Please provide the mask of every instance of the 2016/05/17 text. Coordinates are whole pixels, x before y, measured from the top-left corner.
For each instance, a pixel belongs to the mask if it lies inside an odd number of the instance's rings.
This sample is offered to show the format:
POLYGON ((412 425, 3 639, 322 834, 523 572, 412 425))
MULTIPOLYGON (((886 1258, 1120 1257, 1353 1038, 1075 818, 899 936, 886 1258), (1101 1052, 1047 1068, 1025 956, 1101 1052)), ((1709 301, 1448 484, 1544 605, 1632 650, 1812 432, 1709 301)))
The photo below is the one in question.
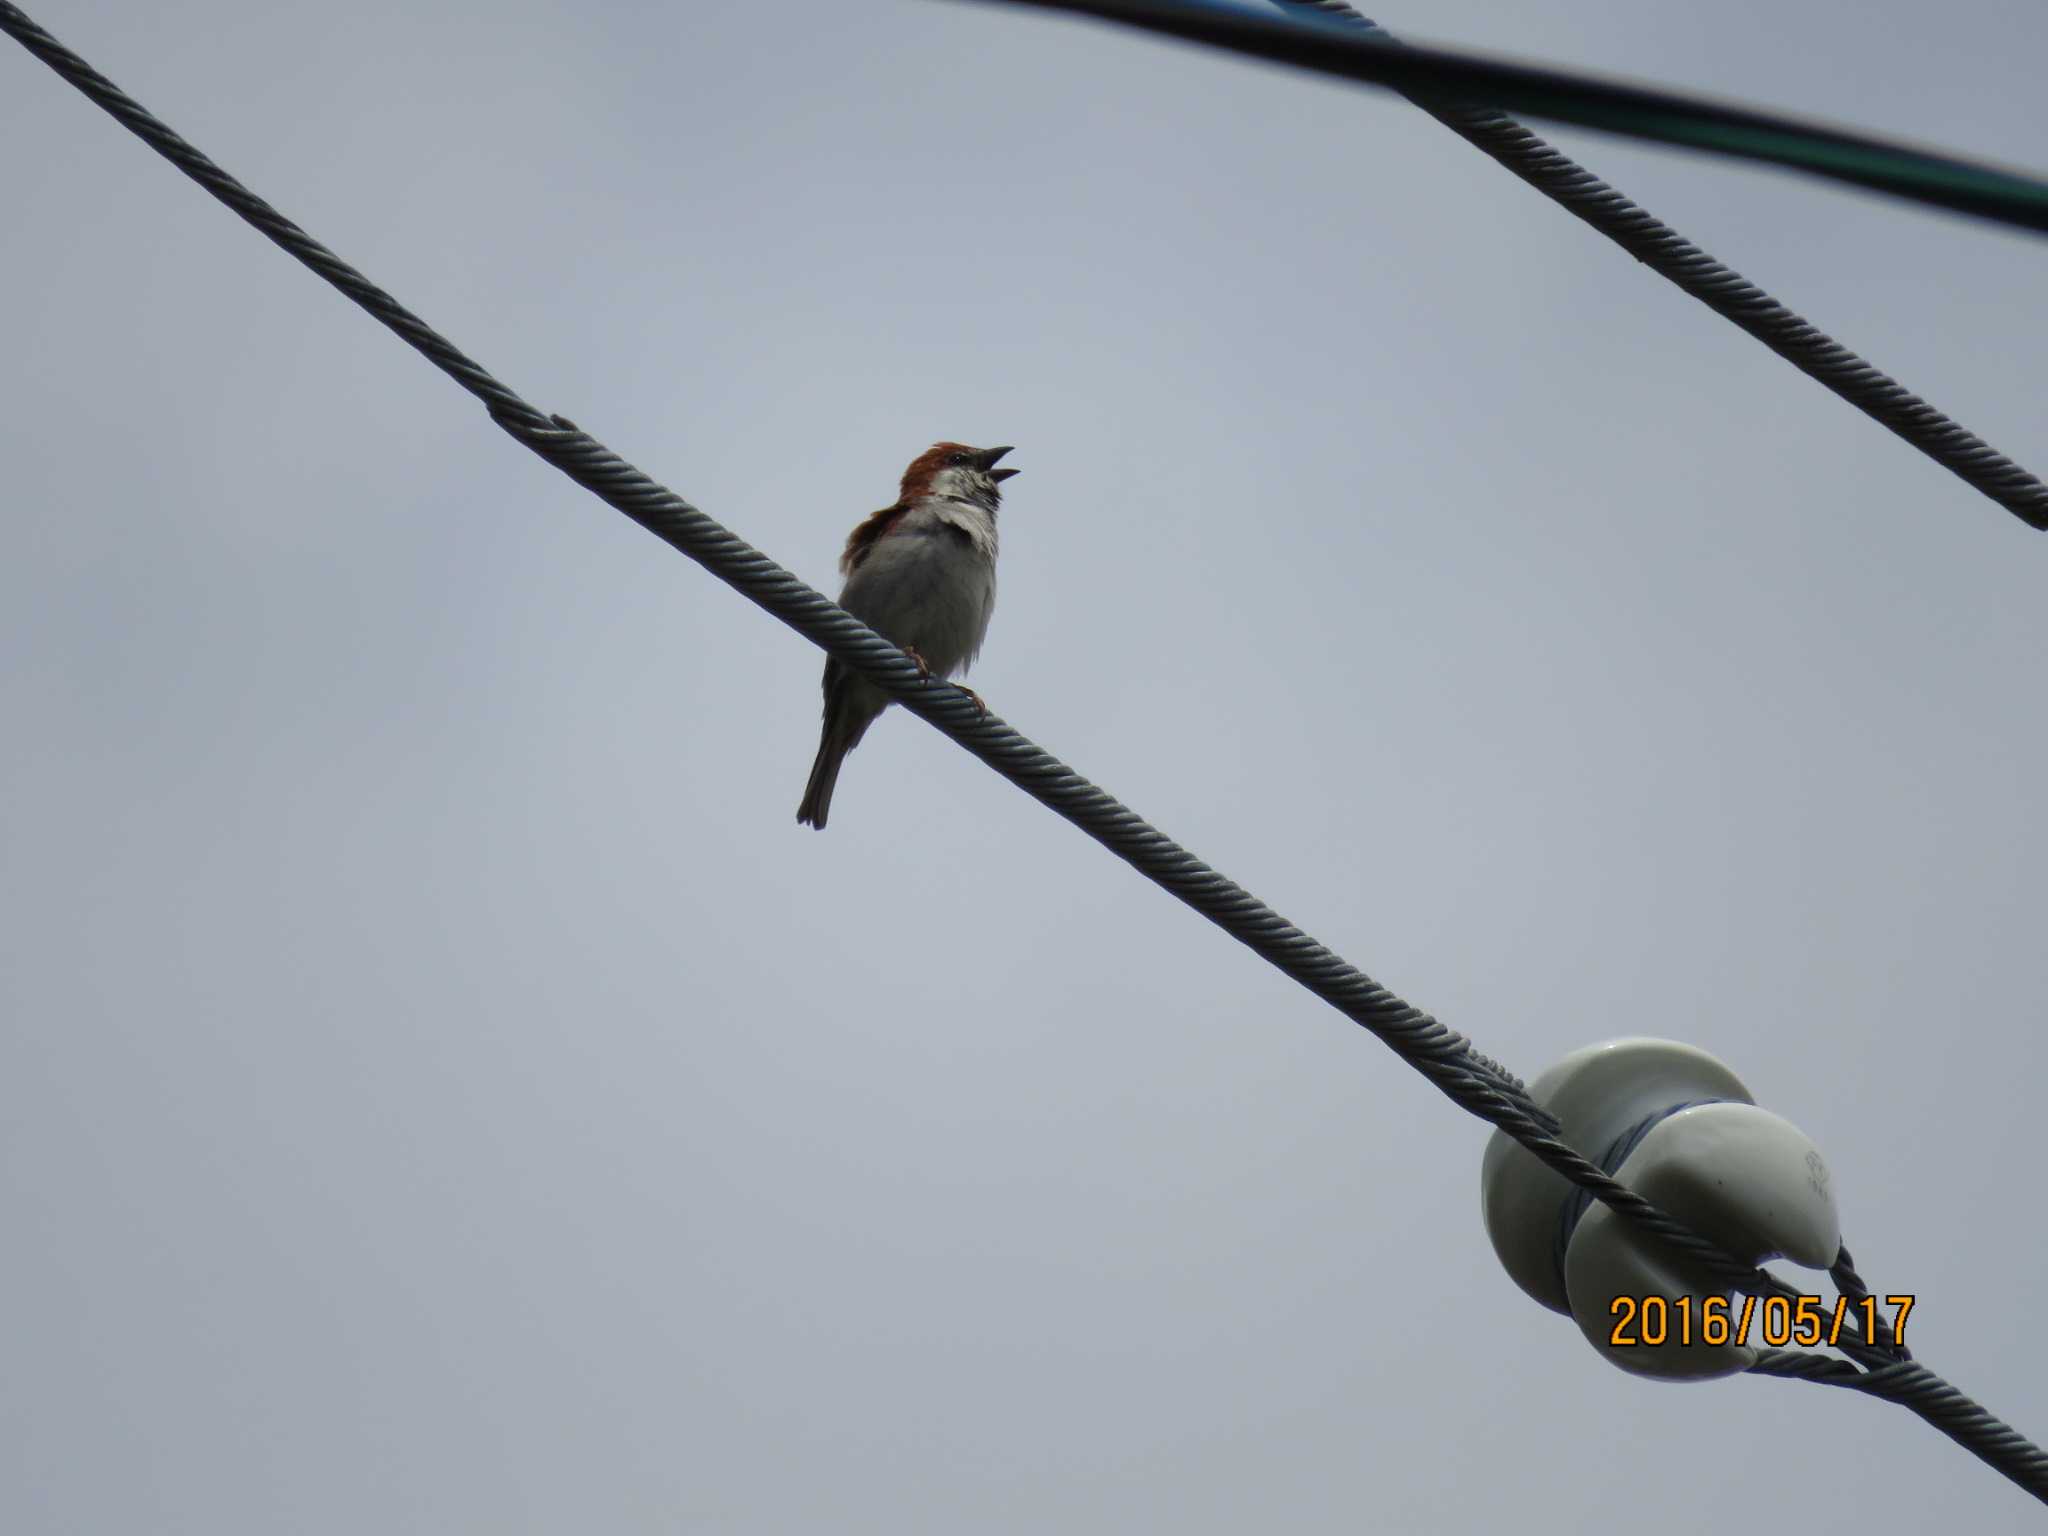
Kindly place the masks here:
POLYGON ((1768 1347, 1835 1345, 1840 1339, 1845 1319, 1861 1323, 1860 1341, 1903 1343, 1905 1321, 1917 1297, 1893 1294, 1882 1298, 1883 1307, 1897 1309, 1887 1331, 1881 1325, 1880 1297, 1834 1298, 1832 1302, 1818 1296, 1743 1296, 1739 1311, 1726 1296, 1616 1296, 1609 1307, 1615 1321, 1607 1341, 1611 1347, 1654 1347, 1666 1344, 1719 1346, 1748 1344, 1752 1328, 1760 1325, 1760 1341, 1768 1347))

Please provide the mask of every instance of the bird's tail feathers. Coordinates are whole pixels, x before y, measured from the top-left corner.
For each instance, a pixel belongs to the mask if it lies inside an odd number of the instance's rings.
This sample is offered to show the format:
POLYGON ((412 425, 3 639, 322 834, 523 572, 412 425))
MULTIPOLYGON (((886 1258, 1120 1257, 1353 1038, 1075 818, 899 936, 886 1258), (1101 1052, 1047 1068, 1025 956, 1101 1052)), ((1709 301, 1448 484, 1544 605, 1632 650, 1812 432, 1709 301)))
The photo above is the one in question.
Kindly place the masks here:
POLYGON ((825 828, 832 797, 841 766, 852 743, 844 741, 828 722, 823 732, 820 743, 797 814, 798 822, 820 830, 825 828))
POLYGON ((824 719, 819 747, 798 812, 798 822, 823 830, 840 769, 847 754, 858 744, 889 701, 880 690, 861 682, 834 665, 826 672, 824 719))

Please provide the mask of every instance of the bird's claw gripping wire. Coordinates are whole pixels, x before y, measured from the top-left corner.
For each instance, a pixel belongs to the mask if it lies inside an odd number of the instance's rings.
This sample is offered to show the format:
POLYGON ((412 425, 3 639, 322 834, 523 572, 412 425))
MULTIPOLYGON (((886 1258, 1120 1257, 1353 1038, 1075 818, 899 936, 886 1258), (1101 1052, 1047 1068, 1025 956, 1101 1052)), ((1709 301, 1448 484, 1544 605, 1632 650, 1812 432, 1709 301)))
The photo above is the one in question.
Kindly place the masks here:
MULTIPOLYGON (((907 645, 901 647, 904 655, 915 665, 920 683, 927 683, 935 679, 936 675, 915 646, 907 645)), ((979 717, 986 718, 989 712, 987 705, 974 690, 963 684, 953 684, 971 703, 979 717)))

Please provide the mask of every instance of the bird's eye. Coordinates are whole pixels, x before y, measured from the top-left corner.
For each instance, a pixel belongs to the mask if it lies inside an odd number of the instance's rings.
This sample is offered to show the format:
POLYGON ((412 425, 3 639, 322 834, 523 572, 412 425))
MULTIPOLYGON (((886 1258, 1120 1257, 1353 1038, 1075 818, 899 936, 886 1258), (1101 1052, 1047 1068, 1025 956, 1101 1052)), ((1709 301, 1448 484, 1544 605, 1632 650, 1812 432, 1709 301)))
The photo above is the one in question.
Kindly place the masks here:
POLYGON ((966 453, 956 452, 948 456, 947 462, 949 466, 964 466, 968 461, 966 453))

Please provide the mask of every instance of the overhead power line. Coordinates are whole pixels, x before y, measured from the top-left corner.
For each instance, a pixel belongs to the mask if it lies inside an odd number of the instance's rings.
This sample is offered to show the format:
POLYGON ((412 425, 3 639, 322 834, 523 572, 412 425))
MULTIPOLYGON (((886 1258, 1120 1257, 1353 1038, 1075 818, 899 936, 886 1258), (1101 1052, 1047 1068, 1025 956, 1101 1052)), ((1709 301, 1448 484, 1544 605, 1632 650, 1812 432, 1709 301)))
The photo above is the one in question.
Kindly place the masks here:
MULTIPOLYGON (((6 0, 0 0, 0 27, 260 232, 337 288, 485 404, 495 422, 566 474, 879 686, 904 706, 1330 1005, 1367 1029, 1462 1108, 1501 1129, 1545 1164, 1718 1280, 1756 1294, 1797 1296, 1791 1287, 1692 1232, 1562 1141, 1556 1120, 1529 1098, 1523 1083, 1457 1033, 1383 988, 954 687, 925 678, 903 652, 707 515, 629 464, 564 418, 540 413, 393 298, 252 192, 6 0)), ((1887 1341, 1857 1337, 1837 1346, 1860 1367, 1852 1383, 1837 1373, 1857 1369, 1820 1355, 1818 1364, 1774 1362, 1781 1371, 1844 1384, 1901 1403, 2029 1492, 2048 1503, 2048 1455, 1887 1341)), ((1862 1287, 1843 1251, 1833 1273, 1845 1292, 1862 1287)))
POLYGON ((1190 0, 1000 0, 1007 4, 1076 13, 1336 77, 1446 100, 1489 106, 1616 134, 1770 164, 2039 232, 2048 232, 2048 182, 2027 174, 1741 106, 1556 69, 1505 62, 1458 50, 1402 44, 1337 26, 1303 25, 1281 18, 1190 0))
MULTIPOLYGON (((1509 116, 1490 109, 1450 104, 1429 96, 1404 92, 1410 101, 1673 284, 1751 335, 1791 364, 2036 529, 2048 530, 2048 485, 1665 224, 1509 116)), ((1395 43, 1391 35, 1341 0, 1271 0, 1289 12, 1330 18, 1395 43)))

